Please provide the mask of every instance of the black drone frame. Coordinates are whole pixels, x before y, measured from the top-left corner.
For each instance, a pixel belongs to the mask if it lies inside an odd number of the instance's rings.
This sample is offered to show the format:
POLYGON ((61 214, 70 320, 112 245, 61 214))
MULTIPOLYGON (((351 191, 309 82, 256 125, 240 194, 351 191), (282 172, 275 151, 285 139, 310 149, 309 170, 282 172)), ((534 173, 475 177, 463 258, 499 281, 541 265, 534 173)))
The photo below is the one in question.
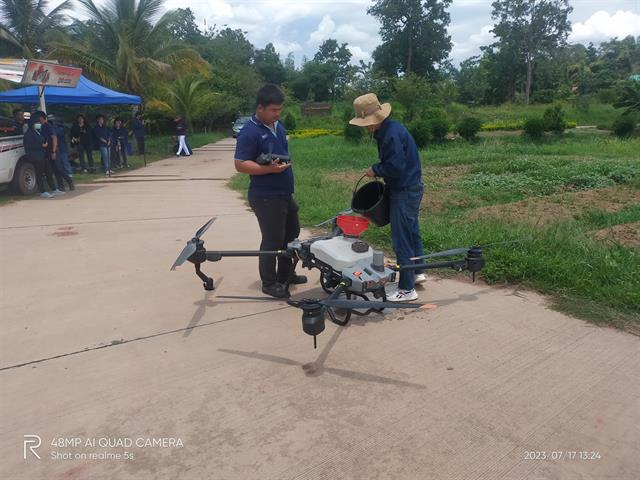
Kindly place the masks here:
MULTIPOLYGON (((350 280, 327 264, 319 260, 306 248, 296 248, 291 246, 283 250, 266 251, 254 250, 222 251, 209 251, 205 249, 204 243, 200 238, 215 221, 215 216, 196 232, 195 236, 188 242, 172 266, 171 271, 186 261, 194 263, 196 275, 202 280, 205 290, 210 291, 215 289, 214 280, 201 271, 201 264, 208 261, 216 262, 225 257, 281 256, 292 258, 294 270, 300 260, 305 268, 318 268, 321 272, 321 286, 329 296, 325 299, 304 299, 298 300, 286 299, 287 304, 303 310, 302 320, 304 332, 314 337, 314 349, 316 345, 316 335, 324 331, 325 315, 334 323, 341 326, 346 326, 352 313, 358 315, 367 315, 374 312, 379 313, 385 308, 429 308, 429 305, 410 303, 387 302, 383 286, 372 292, 375 298, 382 298, 382 301, 371 300, 362 294, 349 290, 350 280), (339 319, 334 310, 339 309, 346 311, 344 319, 339 319), (352 299, 353 295, 361 297, 361 301, 352 299), (346 298, 338 298, 344 294, 346 298)), ((464 254, 465 258, 433 263, 413 263, 405 265, 387 265, 388 268, 397 272, 411 270, 453 269, 457 271, 468 270, 475 281, 475 274, 484 267, 483 249, 495 245, 519 242, 523 240, 515 240, 484 245, 458 248, 411 258, 412 262, 429 258, 449 257, 464 254)), ((266 297, 247 297, 217 296, 221 298, 235 298, 257 300, 286 300, 266 297)), ((334 235, 341 233, 334 224, 334 235)), ((329 238, 325 236, 313 240, 329 238)))

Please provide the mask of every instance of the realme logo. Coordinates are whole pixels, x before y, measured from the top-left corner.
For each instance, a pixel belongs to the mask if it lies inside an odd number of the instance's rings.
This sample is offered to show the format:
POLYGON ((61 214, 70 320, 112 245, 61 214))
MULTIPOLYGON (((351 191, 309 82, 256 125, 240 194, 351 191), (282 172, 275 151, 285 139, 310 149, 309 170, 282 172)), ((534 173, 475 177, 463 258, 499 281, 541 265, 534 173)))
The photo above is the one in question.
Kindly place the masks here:
POLYGON ((36 458, 40 459, 40 455, 34 450, 41 446, 41 438, 37 435, 24 435, 23 450, 23 458, 27 460, 27 450, 29 450, 36 458))

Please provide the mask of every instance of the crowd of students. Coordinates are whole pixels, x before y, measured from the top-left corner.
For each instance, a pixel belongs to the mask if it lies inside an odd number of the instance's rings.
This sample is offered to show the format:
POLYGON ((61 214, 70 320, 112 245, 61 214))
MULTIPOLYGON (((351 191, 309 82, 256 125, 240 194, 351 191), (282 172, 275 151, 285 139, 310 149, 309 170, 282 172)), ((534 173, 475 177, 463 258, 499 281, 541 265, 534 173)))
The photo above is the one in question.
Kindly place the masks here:
MULTIPOLYGON (((96 173, 94 162, 94 152, 99 152, 102 171, 107 175, 114 173, 114 169, 129 168, 128 157, 132 152, 132 147, 129 141, 129 133, 120 117, 115 117, 109 127, 103 114, 96 115, 94 126, 91 126, 83 114, 78 114, 70 130, 67 142, 67 132, 62 122, 58 122, 54 115, 47 115, 41 111, 34 112, 27 120, 23 111, 16 108, 13 112, 16 133, 24 133, 23 142, 26 154, 36 168, 37 183, 42 197, 47 198, 65 193, 65 186, 72 190, 74 186, 72 178, 75 171, 96 173), (77 158, 79 163, 74 169, 72 158, 77 158)), ((141 113, 136 113, 131 123, 133 134, 137 144, 138 154, 144 154, 144 119, 141 113)))

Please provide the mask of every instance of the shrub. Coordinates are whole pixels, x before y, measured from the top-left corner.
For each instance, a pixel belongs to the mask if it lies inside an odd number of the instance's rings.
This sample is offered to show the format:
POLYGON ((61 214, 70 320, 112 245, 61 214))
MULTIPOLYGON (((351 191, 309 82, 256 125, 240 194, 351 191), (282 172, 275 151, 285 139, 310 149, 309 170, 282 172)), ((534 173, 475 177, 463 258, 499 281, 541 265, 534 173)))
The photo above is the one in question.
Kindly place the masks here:
POLYGON ((557 134, 563 133, 567 126, 566 122, 564 118, 564 113, 560 104, 555 104, 555 105, 546 109, 543 115, 543 121, 545 125, 545 131, 552 131, 557 134))
POLYGON ((361 142, 364 137, 364 129, 361 127, 347 123, 344 128, 344 132, 343 132, 345 140, 352 143, 357 143, 361 142))
POLYGON ((548 103, 552 103, 556 98, 556 91, 552 89, 543 89, 535 92, 534 91, 533 98, 534 103, 541 103, 543 104, 548 103))
POLYGON ((615 135, 622 138, 630 136, 633 132, 635 128, 635 118, 631 115, 622 115, 614 120, 612 127, 613 131, 615 135))
POLYGON ((473 140, 481 127, 481 121, 474 117, 466 117, 459 122, 456 128, 457 132, 466 140, 473 140))
POLYGON ((524 134, 532 139, 536 140, 542 138, 543 134, 545 130, 545 123, 542 118, 538 117, 533 117, 526 119, 523 126, 524 130, 524 134))
POLYGON ((421 119, 415 121, 410 124, 408 129, 410 133, 414 139, 416 144, 418 148, 423 148, 430 142, 432 138, 430 124, 427 120, 421 119))
POLYGON ((432 139, 437 142, 441 142, 445 140, 447 134, 449 129, 449 125, 447 121, 443 118, 435 117, 428 120, 429 127, 432 139))
POLYGON ((285 127, 288 132, 292 132, 296 130, 296 122, 295 117, 290 113, 292 112, 288 112, 285 117, 283 122, 285 127))

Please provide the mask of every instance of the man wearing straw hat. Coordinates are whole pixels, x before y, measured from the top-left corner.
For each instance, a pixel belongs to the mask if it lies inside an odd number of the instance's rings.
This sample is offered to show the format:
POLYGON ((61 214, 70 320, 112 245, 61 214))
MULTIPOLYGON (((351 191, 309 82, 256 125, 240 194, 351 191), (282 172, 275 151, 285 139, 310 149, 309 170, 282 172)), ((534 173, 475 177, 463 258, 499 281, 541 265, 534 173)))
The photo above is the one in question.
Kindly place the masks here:
MULTIPOLYGON (((419 225, 419 209, 424 189, 422 181, 421 164, 417 147, 413 138, 404 126, 398 122, 389 118, 391 107, 390 103, 381 104, 375 94, 368 93, 355 99, 353 103, 356 117, 350 120, 350 124, 362 127, 373 133, 378 145, 379 161, 368 169, 366 175, 370 177, 382 177, 389 191, 390 215, 392 242, 398 264, 403 265, 414 263, 410 258, 423 255, 423 247, 419 225)), ((409 301, 418 299, 418 295, 414 287, 416 283, 423 283, 427 279, 422 271, 403 270, 396 288, 387 294, 388 301, 409 301)))

